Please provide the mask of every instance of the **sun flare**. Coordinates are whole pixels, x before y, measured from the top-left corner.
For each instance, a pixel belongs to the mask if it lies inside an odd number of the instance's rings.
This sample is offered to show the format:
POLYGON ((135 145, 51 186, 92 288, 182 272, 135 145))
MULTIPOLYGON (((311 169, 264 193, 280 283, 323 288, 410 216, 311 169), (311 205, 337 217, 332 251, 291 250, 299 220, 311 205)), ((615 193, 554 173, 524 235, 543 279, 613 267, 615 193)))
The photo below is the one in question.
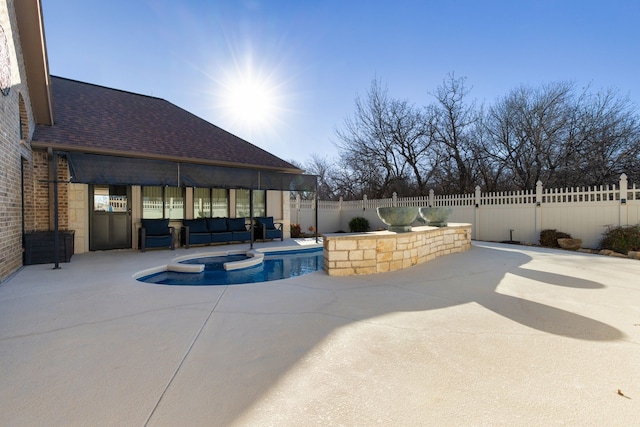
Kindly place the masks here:
POLYGON ((279 125, 282 120, 284 94, 283 93, 283 84, 279 82, 274 71, 267 72, 262 68, 253 64, 252 60, 247 60, 242 67, 237 62, 233 68, 225 70, 223 78, 218 81, 219 86, 217 107, 229 123, 232 129, 242 134, 250 136, 272 132, 279 125))
POLYGON ((277 102, 273 87, 268 87, 267 82, 262 82, 249 78, 241 78, 229 86, 229 92, 227 96, 227 102, 230 113, 235 121, 247 124, 247 123, 266 124, 275 114, 277 107, 277 102))

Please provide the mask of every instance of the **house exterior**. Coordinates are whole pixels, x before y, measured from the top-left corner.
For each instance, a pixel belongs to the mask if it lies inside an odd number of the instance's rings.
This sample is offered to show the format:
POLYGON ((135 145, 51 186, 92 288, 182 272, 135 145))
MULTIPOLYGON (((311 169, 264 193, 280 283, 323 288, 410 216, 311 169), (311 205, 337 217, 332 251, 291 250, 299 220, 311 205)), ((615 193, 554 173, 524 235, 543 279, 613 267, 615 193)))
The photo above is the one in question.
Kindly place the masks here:
POLYGON ((4 51, 0 36, 2 91, 0 98, 0 178, 0 281, 4 280, 23 265, 24 240, 36 232, 58 230, 73 230, 73 253, 100 250, 138 248, 137 229, 142 218, 168 218, 178 230, 183 219, 203 217, 245 217, 267 215, 284 224, 285 238, 289 231, 289 190, 313 189, 316 177, 304 175, 298 168, 250 143, 162 99, 53 76, 49 73, 40 0, 9 0, 0 7, 0 22, 6 46, 4 51))
POLYGON ((34 158, 30 142, 37 123, 53 125, 53 114, 48 89, 49 77, 40 5, 37 0, 8 0, 0 3, 0 202, 0 283, 19 268, 23 261, 23 230, 36 228, 36 205, 40 204, 34 183, 40 166, 34 158))

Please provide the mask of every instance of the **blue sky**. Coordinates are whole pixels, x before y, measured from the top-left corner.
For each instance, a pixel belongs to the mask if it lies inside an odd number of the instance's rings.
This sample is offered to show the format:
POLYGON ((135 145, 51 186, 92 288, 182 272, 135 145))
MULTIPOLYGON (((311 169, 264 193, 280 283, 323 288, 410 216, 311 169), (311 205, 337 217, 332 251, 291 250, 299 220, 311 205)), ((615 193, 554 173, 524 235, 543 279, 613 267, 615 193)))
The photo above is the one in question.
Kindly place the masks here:
POLYGON ((335 157, 335 132, 353 112, 356 95, 365 96, 374 77, 386 85, 390 96, 424 106, 433 100, 429 94, 451 73, 467 79, 471 97, 488 104, 522 84, 535 86, 556 81, 574 81, 580 88, 590 83, 594 89, 616 88, 636 103, 640 103, 640 32, 638 25, 640 2, 636 0, 554 0, 370 1, 330 0, 326 1, 244 0, 213 1, 199 0, 42 0, 51 73, 54 75, 163 98, 286 160, 307 161, 312 154, 335 157))

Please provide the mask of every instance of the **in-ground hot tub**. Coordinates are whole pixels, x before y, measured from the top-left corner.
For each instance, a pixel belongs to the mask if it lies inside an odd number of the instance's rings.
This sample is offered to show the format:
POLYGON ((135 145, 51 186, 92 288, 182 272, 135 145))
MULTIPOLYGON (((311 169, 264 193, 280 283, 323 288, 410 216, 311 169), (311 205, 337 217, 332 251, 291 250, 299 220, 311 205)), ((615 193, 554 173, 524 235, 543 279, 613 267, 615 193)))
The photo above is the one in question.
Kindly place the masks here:
POLYGON ((205 286, 228 285, 263 282, 283 279, 308 274, 323 269, 323 249, 319 246, 307 249, 302 249, 298 247, 287 249, 251 251, 240 251, 205 253, 178 258, 175 263, 140 272, 133 276, 138 281, 157 284, 185 286, 205 286))

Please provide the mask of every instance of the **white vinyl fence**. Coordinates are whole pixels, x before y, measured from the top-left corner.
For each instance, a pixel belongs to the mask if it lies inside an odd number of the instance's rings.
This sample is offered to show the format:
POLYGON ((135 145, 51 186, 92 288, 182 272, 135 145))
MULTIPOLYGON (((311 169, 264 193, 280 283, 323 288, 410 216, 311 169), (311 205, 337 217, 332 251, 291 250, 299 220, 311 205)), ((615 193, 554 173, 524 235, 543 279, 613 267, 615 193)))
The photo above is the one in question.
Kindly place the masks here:
MULTIPOLYGON (((494 241, 504 241, 513 240, 538 244, 541 230, 556 229, 583 240, 583 247, 597 248, 603 232, 609 227, 640 224, 640 188, 628 187, 627 178, 623 173, 618 185, 582 188, 545 189, 540 181, 534 191, 524 191, 489 193, 482 193, 479 187, 471 194, 444 196, 430 192, 429 196, 404 198, 398 197, 394 194, 394 198, 370 200, 366 198, 355 201, 318 201, 318 233, 330 233, 349 230, 348 222, 355 217, 365 217, 369 222, 372 230, 387 228, 377 216, 376 208, 386 206, 448 206, 454 208, 448 222, 472 223, 473 240, 494 241)), ((291 200, 291 223, 300 224, 302 231, 306 232, 316 224, 315 200, 291 200)))

